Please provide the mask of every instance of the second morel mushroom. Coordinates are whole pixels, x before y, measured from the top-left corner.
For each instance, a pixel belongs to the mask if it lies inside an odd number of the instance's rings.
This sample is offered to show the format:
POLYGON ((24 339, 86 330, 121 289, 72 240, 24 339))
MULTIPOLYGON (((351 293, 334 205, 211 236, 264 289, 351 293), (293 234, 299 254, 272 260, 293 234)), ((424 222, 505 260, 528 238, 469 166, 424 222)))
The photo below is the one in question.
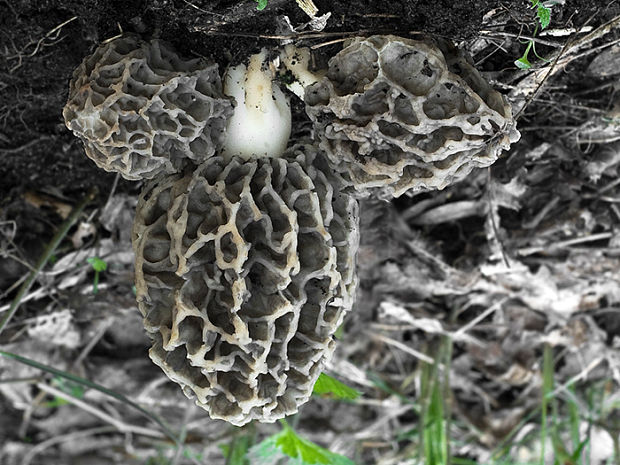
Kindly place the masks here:
POLYGON ((313 165, 317 151, 310 146, 297 146, 287 151, 282 158, 251 159, 212 157, 192 172, 162 178, 147 185, 139 200, 133 232, 133 242, 136 255, 136 279, 137 299, 148 332, 153 339, 150 357, 213 417, 241 426, 251 420, 272 421, 295 412, 300 404, 308 400, 314 384, 335 345, 333 336, 353 302, 356 285, 355 256, 358 244, 357 201, 334 188, 324 173, 313 165))
POLYGON ((485 81, 463 54, 450 44, 441 40, 414 40, 391 36, 373 36, 356 39, 330 60, 327 75, 317 82, 305 88, 306 111, 315 124, 315 128, 331 164, 353 191, 362 197, 369 192, 382 197, 400 196, 408 190, 440 189, 468 174, 473 168, 489 166, 496 160, 500 153, 519 137, 508 102, 485 81))

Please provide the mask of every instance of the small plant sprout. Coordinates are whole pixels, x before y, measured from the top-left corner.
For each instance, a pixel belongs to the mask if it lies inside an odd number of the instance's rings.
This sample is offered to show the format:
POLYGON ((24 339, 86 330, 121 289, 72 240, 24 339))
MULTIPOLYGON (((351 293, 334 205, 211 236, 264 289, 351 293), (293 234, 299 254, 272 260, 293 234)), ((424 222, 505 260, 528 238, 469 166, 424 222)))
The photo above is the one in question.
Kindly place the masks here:
MULTIPOLYGON (((274 463, 285 465, 356 465, 346 457, 332 452, 298 435, 285 419, 279 421, 283 427, 282 431, 267 438, 260 443, 248 448, 249 444, 243 443, 243 452, 247 451, 246 457, 252 465, 270 465, 274 463)), ((326 374, 322 372, 314 385, 313 394, 326 397, 345 400, 353 400, 360 396, 360 392, 348 386, 326 374)), ((230 458, 233 451, 227 448, 223 452, 230 458)), ((241 460, 233 463, 243 463, 241 460)))
POLYGON ((301 438, 285 420, 279 420, 284 427, 281 432, 271 436, 251 448, 248 453, 248 457, 253 465, 270 465, 276 463, 284 465, 356 465, 351 460, 344 456, 333 453, 308 440, 301 438))
POLYGON ((291 130, 291 112, 288 100, 279 87, 271 82, 274 74, 270 69, 267 50, 263 49, 260 53, 251 56, 247 66, 243 64, 229 68, 224 77, 224 93, 236 100, 234 111, 228 122, 226 139, 223 145, 223 153, 227 156, 240 156, 245 159, 268 156, 276 157, 282 154, 286 148, 291 130))
POLYGON ((91 257, 86 260, 92 267, 95 273, 93 281, 93 294, 96 294, 98 292, 98 288, 99 278, 100 272, 107 270, 107 262, 97 257, 91 257))
MULTIPOLYGON (((551 16, 551 7, 557 2, 553 1, 548 1, 544 2, 540 0, 530 0, 532 8, 536 8, 536 12, 538 21, 533 35, 536 36, 539 25, 542 31, 550 24, 551 16)), ((533 50, 535 55, 541 60, 546 61, 543 57, 539 56, 536 50, 534 40, 530 39, 528 42, 527 48, 522 56, 514 62, 517 67, 521 69, 530 69, 532 65, 529 60, 528 57, 530 50, 533 50)))
POLYGON ((262 10, 267 6, 268 2, 268 0, 255 0, 257 3, 257 10, 261 11, 262 10))

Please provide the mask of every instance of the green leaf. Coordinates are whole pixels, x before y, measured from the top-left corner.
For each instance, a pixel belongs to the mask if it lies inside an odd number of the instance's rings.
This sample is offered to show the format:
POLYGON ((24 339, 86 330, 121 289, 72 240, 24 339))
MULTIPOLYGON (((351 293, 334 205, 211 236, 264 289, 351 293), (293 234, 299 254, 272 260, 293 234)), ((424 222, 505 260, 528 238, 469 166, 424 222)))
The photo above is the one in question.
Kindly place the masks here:
POLYGON ((258 2, 257 10, 262 10, 267 6, 268 0, 256 0, 257 4, 258 2))
POLYGON ((536 6, 537 6, 537 16, 542 29, 544 29, 550 24, 551 16, 551 10, 543 5, 543 4, 539 2, 536 6))
POLYGON ((94 271, 99 272, 105 271, 107 268, 107 263, 103 260, 97 257, 91 257, 86 260, 92 267, 94 271))
POLYGON ((249 450, 248 457, 252 465, 270 465, 277 463, 280 465, 356 465, 351 460, 341 455, 333 453, 307 440, 300 437, 294 432, 292 428, 285 426, 285 428, 279 433, 269 437, 249 450))
POLYGON ((313 394, 325 397, 331 397, 339 399, 343 399, 352 400, 358 398, 361 394, 360 392, 352 388, 330 376, 324 373, 321 373, 316 382, 313 389, 313 394))

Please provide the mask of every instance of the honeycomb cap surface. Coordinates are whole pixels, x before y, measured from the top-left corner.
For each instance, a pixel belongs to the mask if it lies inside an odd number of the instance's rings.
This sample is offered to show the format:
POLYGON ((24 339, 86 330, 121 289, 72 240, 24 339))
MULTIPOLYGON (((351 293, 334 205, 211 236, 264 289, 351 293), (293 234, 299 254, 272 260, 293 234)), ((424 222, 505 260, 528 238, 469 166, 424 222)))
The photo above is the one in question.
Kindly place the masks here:
POLYGON ((165 176, 147 183, 139 199, 132 237, 136 258, 136 289, 138 305, 153 343, 150 354, 153 361, 212 417, 241 426, 253 419, 269 422, 293 413, 310 397, 315 382, 334 349, 334 334, 353 304, 356 286, 355 257, 359 241, 357 201, 348 195, 338 192, 315 165, 316 150, 310 146, 297 146, 287 151, 284 158, 251 159, 211 157, 192 173, 165 176))
POLYGON ((93 54, 86 58, 74 72, 70 84, 68 101, 63 111, 66 126, 83 141, 86 153, 101 169, 119 173, 128 180, 149 179, 161 173, 179 172, 188 163, 198 164, 214 154, 224 140, 226 122, 232 113, 232 103, 222 94, 221 81, 216 64, 208 64, 202 59, 183 60, 167 43, 156 40, 145 42, 132 35, 116 39, 97 48, 93 54))
POLYGON ((432 40, 414 40, 391 36, 373 36, 356 40, 329 60, 327 75, 318 82, 307 87, 305 92, 306 112, 313 121, 322 149, 327 153, 330 163, 351 190, 363 197, 370 192, 379 197, 397 197, 409 190, 440 189, 465 176, 474 168, 488 166, 496 160, 500 153, 519 137, 508 101, 486 82, 464 54, 446 41, 432 40))

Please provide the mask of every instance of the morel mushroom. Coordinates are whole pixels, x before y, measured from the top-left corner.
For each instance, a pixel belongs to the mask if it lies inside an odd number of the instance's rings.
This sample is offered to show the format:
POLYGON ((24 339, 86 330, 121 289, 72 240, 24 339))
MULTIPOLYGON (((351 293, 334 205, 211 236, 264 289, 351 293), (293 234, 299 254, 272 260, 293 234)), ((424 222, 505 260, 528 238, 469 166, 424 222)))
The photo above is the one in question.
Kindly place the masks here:
POLYGON ((501 151, 519 138, 508 102, 484 80, 463 53, 444 40, 413 40, 391 36, 375 36, 364 39, 358 39, 330 59, 327 75, 318 82, 305 87, 306 111, 315 124, 315 128, 332 165, 352 190, 362 197, 369 191, 381 197, 399 196, 410 189, 442 188, 466 175, 475 167, 484 167, 494 163, 501 151))
POLYGON ((201 59, 183 60, 164 42, 153 40, 147 43, 132 36, 119 38, 101 46, 75 70, 70 85, 69 98, 63 112, 66 125, 83 141, 87 155, 100 167, 108 171, 118 171, 128 180, 149 179, 161 173, 174 173, 180 171, 189 162, 198 164, 213 155, 223 142, 227 120, 232 112, 232 103, 222 94, 221 81, 216 64, 207 64, 201 59))
POLYGON ((139 199, 133 233, 133 243, 136 254, 136 287, 138 304, 153 343, 150 353, 152 359, 214 418, 224 419, 235 425, 243 425, 251 420, 272 421, 297 411, 298 406, 309 398, 315 381, 334 348, 333 335, 352 305, 356 285, 355 256, 358 244, 358 222, 357 203, 352 197, 338 192, 315 165, 316 150, 310 146, 297 146, 286 152, 284 157, 251 159, 212 157, 192 172, 164 177, 148 183, 139 199))

